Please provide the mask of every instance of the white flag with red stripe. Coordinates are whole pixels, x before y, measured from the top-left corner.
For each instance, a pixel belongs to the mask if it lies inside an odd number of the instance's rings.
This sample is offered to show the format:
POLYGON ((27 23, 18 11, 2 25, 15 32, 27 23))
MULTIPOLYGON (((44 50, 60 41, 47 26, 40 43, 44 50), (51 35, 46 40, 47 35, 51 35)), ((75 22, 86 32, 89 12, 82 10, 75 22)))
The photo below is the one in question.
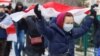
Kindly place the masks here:
MULTIPOLYGON (((81 7, 69 6, 69 5, 64 5, 59 3, 56 3, 56 2, 49 2, 42 5, 41 6, 40 5, 38 9, 41 10, 42 13, 42 16, 44 16, 45 18, 50 18, 50 17, 57 17, 58 14, 62 12, 71 12, 73 15, 74 16, 74 19, 77 24, 80 24, 84 18, 87 14, 85 12, 89 11, 89 8, 80 8, 81 7)), ((26 16, 35 15, 35 13, 34 13, 34 7, 35 7, 35 5, 30 6, 28 9, 26 9, 25 11, 20 12, 13 14, 13 16, 11 16, 14 21, 16 22, 19 21, 21 18, 26 17, 26 16), (16 15, 19 15, 19 16, 16 16, 16 15), (14 15, 15 15, 15 16, 14 15), (16 19, 15 19, 16 18, 16 19)))

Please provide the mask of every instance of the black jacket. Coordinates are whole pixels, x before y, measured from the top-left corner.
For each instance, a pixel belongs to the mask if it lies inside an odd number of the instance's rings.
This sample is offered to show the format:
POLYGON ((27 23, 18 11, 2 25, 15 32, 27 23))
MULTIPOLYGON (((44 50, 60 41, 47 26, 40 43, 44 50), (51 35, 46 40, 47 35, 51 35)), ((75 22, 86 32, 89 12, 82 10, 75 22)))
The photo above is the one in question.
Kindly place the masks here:
POLYGON ((42 40, 43 42, 35 45, 32 45, 30 42, 30 40, 28 36, 30 35, 32 38, 36 37, 41 36, 40 32, 38 30, 37 23, 35 21, 35 17, 33 16, 29 16, 29 18, 28 16, 26 20, 27 24, 27 46, 26 46, 28 50, 29 48, 30 52, 32 51, 33 52, 44 53, 44 39, 42 36, 42 40))

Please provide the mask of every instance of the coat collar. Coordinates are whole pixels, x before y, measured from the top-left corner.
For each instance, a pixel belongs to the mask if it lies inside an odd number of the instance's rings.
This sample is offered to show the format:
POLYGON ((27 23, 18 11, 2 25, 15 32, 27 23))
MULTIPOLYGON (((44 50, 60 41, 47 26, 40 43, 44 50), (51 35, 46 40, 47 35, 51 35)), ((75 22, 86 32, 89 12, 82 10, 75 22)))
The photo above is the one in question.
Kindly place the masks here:
POLYGON ((50 28, 54 29, 55 31, 59 33, 63 36, 66 36, 66 34, 71 34, 72 32, 72 31, 70 32, 66 32, 62 29, 58 27, 56 23, 52 23, 50 26, 50 28))

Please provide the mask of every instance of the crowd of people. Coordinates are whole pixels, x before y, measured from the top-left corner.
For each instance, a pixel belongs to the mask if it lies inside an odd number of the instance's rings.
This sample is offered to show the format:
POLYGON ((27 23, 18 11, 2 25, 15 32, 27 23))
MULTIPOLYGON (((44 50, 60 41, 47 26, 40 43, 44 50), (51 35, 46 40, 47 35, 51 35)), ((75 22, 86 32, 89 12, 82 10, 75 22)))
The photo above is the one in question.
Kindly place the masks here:
MULTIPOLYGON (((17 22, 15 22, 12 20, 13 24, 14 23, 14 27, 16 28, 17 40, 17 42, 7 41, 7 35, 8 37, 7 32, 5 28, 6 27, 1 26, 3 27, 0 26, 0 38, 1 36, 0 41, 0 56, 9 56, 10 53, 12 48, 12 43, 14 43, 14 47, 15 53, 16 56, 22 56, 21 53, 22 51, 24 56, 26 53, 27 55, 28 56, 42 56, 40 55, 44 54, 45 49, 44 42, 44 38, 40 32, 38 31, 35 18, 37 17, 33 15, 34 16, 29 16, 25 18, 23 18, 17 22), (25 39, 26 41, 26 47, 25 44, 25 39)), ((9 16, 10 20, 12 18, 8 15, 12 15, 10 14, 23 11, 28 8, 25 6, 20 2, 18 2, 15 7, 15 9, 12 8, 12 4, 10 4, 7 6, 1 5, 0 8, 0 22, 4 21, 7 16, 9 16)))
MULTIPOLYGON (((60 13, 57 17, 51 17, 49 22, 46 21, 42 15, 40 10, 38 10, 39 4, 37 4, 34 9, 35 15, 31 15, 31 16, 24 17, 20 20, 18 22, 14 22, 12 19, 12 23, 13 22, 16 29, 17 38, 17 42, 14 42, 15 54, 17 56, 22 56, 21 53, 22 51, 24 56, 24 54, 27 54, 27 56, 40 56, 44 55, 45 49, 47 49, 49 53, 49 55, 47 56, 75 56, 74 52, 75 44, 75 39, 77 39, 84 35, 90 28, 93 23, 95 27, 95 32, 94 36, 97 41, 94 41, 95 46, 96 50, 96 56, 100 56, 99 54, 100 46, 100 36, 99 31, 100 33, 99 24, 100 24, 98 20, 97 19, 96 13, 97 13, 95 9, 94 8, 99 6, 96 4, 92 6, 91 7, 90 14, 86 16, 84 20, 80 26, 81 27, 75 27, 75 23, 74 18, 72 14, 68 12, 64 12, 60 13), (25 43, 26 41, 26 46, 24 45, 25 43)), ((12 4, 10 4, 7 6, 1 5, 0 7, 0 56, 9 56, 10 53, 12 48, 12 41, 7 41, 7 34, 6 30, 4 26, 5 25, 1 23, 1 22, 5 20, 8 15, 10 17, 7 17, 11 19, 10 14, 22 11, 23 11, 28 7, 24 6, 21 2, 18 2, 15 7, 15 9, 12 8, 12 4)))

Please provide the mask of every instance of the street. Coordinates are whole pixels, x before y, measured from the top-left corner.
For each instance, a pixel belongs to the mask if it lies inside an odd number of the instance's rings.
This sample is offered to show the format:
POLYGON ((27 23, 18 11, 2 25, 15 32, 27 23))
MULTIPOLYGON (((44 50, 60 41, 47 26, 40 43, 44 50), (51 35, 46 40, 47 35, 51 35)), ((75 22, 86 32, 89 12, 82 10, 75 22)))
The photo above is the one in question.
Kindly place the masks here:
MULTIPOLYGON (((94 56, 93 49, 94 48, 90 49, 92 48, 88 49, 87 56, 94 56)), ((75 56, 84 56, 84 52, 81 52, 75 51, 75 56)), ((12 45, 13 47, 12 48, 9 56, 15 56, 14 47, 14 45, 12 45)), ((48 50, 47 52, 46 50, 45 55, 42 56, 47 56, 48 54, 48 50)), ((26 54, 25 56, 27 56, 26 54)))

